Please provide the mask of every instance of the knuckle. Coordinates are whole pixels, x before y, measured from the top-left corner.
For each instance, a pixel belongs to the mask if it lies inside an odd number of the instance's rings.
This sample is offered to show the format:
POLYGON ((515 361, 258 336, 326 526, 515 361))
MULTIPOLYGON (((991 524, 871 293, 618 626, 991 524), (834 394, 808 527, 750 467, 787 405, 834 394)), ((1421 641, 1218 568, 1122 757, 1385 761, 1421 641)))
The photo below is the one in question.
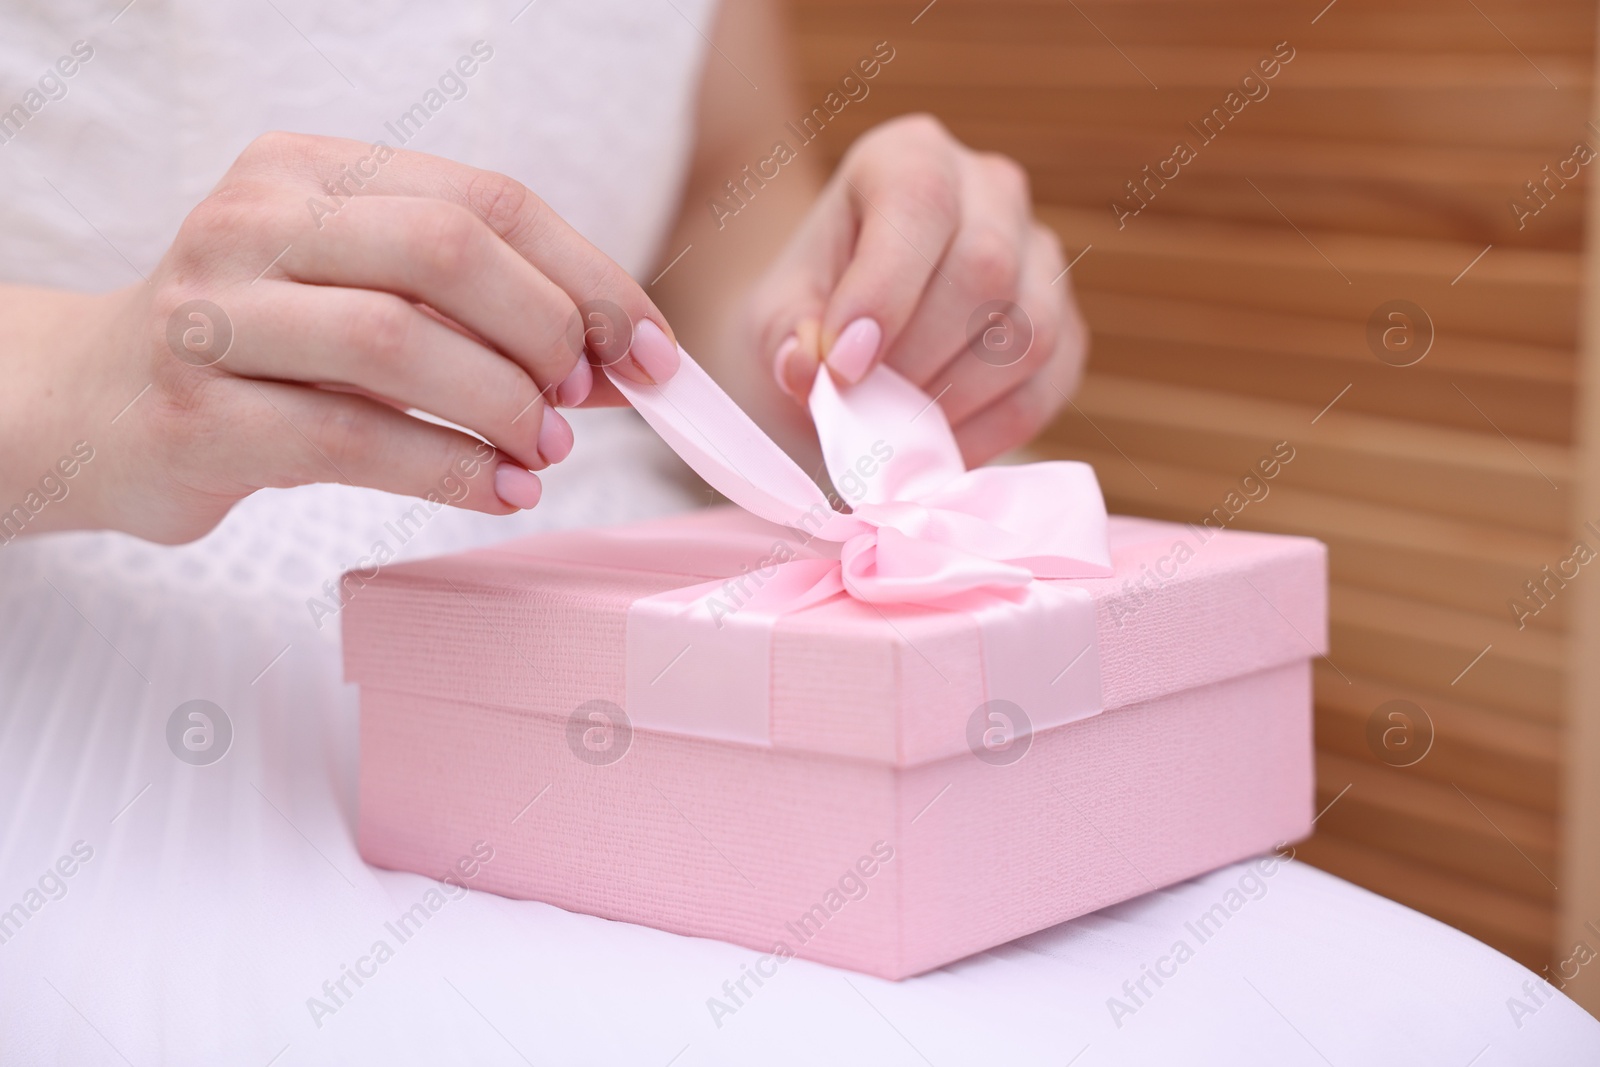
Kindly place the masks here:
MULTIPOLYGON (((448 438, 439 439, 426 449, 428 456, 418 466, 419 482, 426 472, 426 489, 444 497, 452 503, 459 503, 472 493, 474 481, 493 460, 496 454, 494 446, 452 433, 448 438)), ((415 495, 424 496, 424 486, 417 485, 415 495)))
POLYGON ((250 142, 236 159, 236 166, 247 170, 278 165, 287 161, 301 159, 306 155, 314 138, 308 135, 279 130, 274 130, 263 133, 250 142))
MULTIPOLYGON (((225 183, 194 206, 178 228, 165 260, 169 279, 176 284, 211 285, 221 279, 232 281, 247 269, 253 277, 256 268, 267 264, 284 248, 275 242, 285 228, 285 212, 254 183, 225 183)), ((183 299, 206 294, 187 293, 183 299)))
POLYGON ((534 372, 552 384, 561 383, 573 370, 582 356, 583 332, 578 310, 574 306, 565 315, 551 315, 539 324, 530 338, 534 355, 534 372))
POLYGON ((850 148, 841 172, 849 171, 858 196, 893 216, 897 211, 934 219, 952 228, 960 215, 960 177, 949 150, 954 141, 932 115, 910 115, 894 119, 863 136, 850 148))
POLYGON ((963 243, 961 254, 961 267, 975 288, 985 296, 1010 296, 1015 293, 1020 276, 1020 258, 1015 243, 996 227, 983 226, 974 229, 963 243))
POLYGON ((248 189, 235 187, 214 192, 199 202, 180 225, 178 246, 212 254, 222 241, 237 242, 241 235, 254 227, 259 219, 259 209, 248 189))
POLYGON ((417 261, 430 264, 439 279, 447 283, 459 280, 464 273, 468 272, 482 253, 482 233, 477 218, 466 208, 441 202, 432 212, 432 218, 417 230, 417 240, 421 244, 417 261))
POLYGON ((483 171, 475 175, 469 183, 465 194, 467 201, 502 239, 513 244, 534 225, 543 208, 543 202, 520 182, 497 172, 483 171))
POLYGON ((508 439, 515 439, 520 430, 521 436, 535 439, 543 418, 545 398, 537 383, 526 374, 518 372, 514 374, 504 388, 497 390, 496 406, 502 409, 500 428, 508 439))
POLYGON ((235 300, 216 291, 215 271, 180 261, 177 265, 164 270, 152 286, 142 335, 156 366, 168 371, 205 369, 224 359, 233 346, 234 326, 230 313, 235 300), (216 302, 220 296, 229 306, 216 302))
POLYGON ((893 194, 907 210, 932 218, 948 226, 953 226, 959 216, 959 198, 955 184, 940 170, 916 168, 909 170, 897 178, 893 194))
POLYGON ((198 458, 229 454, 239 436, 252 436, 249 418, 242 418, 233 398, 237 382, 229 376, 185 366, 172 359, 160 362, 152 376, 153 387, 141 419, 146 421, 160 471, 178 480, 207 464, 198 458))
POLYGON ((896 158, 906 155, 922 160, 933 158, 953 144, 954 139, 939 119, 929 113, 919 112, 895 117, 872 128, 856 140, 846 153, 846 160, 851 163, 859 162, 863 157, 879 158, 886 156, 896 158))
POLYGON ((156 362, 153 378, 156 404, 152 405, 167 432, 166 436, 169 441, 184 449, 197 442, 203 443, 214 437, 219 428, 211 414, 214 407, 213 399, 222 382, 222 376, 205 369, 189 367, 175 360, 160 357, 156 362))
POLYGON ((353 402, 339 402, 327 405, 316 417, 310 431, 311 438, 319 448, 336 462, 370 454, 378 444, 377 425, 360 404, 353 402))
POLYGON ((898 117, 885 124, 884 129, 910 141, 930 145, 946 143, 954 140, 940 119, 928 112, 915 112, 898 117))
POLYGON ((993 182, 1009 196, 1025 202, 1031 200, 1030 181, 1027 170, 1013 158, 999 153, 982 153, 979 159, 993 182))
POLYGON ((168 346, 167 339, 168 326, 172 317, 183 304, 202 295, 198 289, 168 275, 160 280, 152 287, 149 316, 147 322, 148 340, 152 348, 159 350, 164 354, 168 346))
POLYGON ((408 349, 416 323, 417 312, 401 297, 381 296, 365 302, 344 321, 348 349, 382 356, 403 352, 408 349))

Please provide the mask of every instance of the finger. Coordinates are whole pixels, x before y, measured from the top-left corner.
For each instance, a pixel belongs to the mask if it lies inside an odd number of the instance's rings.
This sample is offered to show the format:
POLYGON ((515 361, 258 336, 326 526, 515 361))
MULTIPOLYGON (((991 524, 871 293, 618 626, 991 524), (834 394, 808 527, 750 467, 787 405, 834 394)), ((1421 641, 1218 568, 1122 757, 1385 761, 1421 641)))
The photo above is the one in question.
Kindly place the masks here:
POLYGON ((342 482, 420 498, 435 506, 447 504, 492 514, 505 514, 537 504, 540 493, 539 479, 486 444, 462 432, 413 418, 368 398, 282 383, 240 380, 237 385, 252 394, 237 431, 228 438, 239 454, 231 458, 232 466, 255 487, 284 487, 321 482, 342 482))
POLYGON ((850 259, 828 301, 822 320, 822 338, 828 366, 846 382, 858 382, 896 341, 930 285, 949 292, 950 279, 939 274, 937 266, 956 231, 960 207, 959 176, 952 152, 940 144, 913 142, 903 152, 880 154, 871 169, 842 167, 836 180, 845 184, 851 194, 847 200, 859 228, 850 259))
POLYGON ((515 361, 543 388, 557 386, 573 372, 580 355, 568 341, 568 328, 579 311, 567 294, 502 241, 472 212, 461 206, 430 199, 374 196, 353 201, 321 230, 291 247, 282 264, 290 280, 318 285, 378 290, 428 305, 463 326, 515 361))
POLYGON ((814 317, 799 321, 781 345, 774 359, 774 373, 781 390, 803 406, 807 403, 812 385, 821 365, 820 338, 820 321, 814 317))
POLYGON ((939 398, 950 425, 957 426, 1037 373, 1055 355, 1064 311, 1065 289, 1051 283, 1061 269, 1061 251, 1053 233, 1040 226, 1030 233, 1017 300, 994 300, 981 305, 981 318, 956 355, 926 384, 926 391, 939 398))
MULTIPOLYGON (((578 407, 587 399, 593 387, 594 377, 592 365, 583 353, 579 352, 573 370, 552 390, 546 386, 543 390, 546 402, 565 407, 578 407)), ((490 347, 486 341, 461 324, 426 304, 417 304, 417 310, 485 347, 490 347)))
POLYGON ((936 277, 924 293, 905 330, 886 354, 887 363, 918 385, 927 385, 953 360, 963 360, 967 342, 987 328, 987 312, 1017 299, 1035 238, 1026 175, 1019 166, 1004 157, 987 155, 969 158, 963 164, 960 226, 940 266, 941 276, 951 284, 943 285, 936 277))
POLYGON ((1066 330, 1067 335, 1059 341, 1054 355, 1044 369, 955 428, 955 440, 968 467, 975 467, 1032 440, 1070 400, 1083 373, 1083 342, 1076 330, 1066 330))
POLYGON ((257 285, 249 302, 236 309, 234 343, 219 368, 248 377, 350 386, 405 407, 420 409, 476 432, 527 468, 536 470, 567 457, 573 444, 569 426, 545 402, 547 395, 522 367, 396 295, 375 291, 273 281, 257 285))
POLYGON ((1068 394, 1062 391, 1051 373, 1040 373, 995 401, 968 419, 954 431, 956 439, 968 468, 975 467, 1027 442, 1048 424, 1067 399, 1068 394))
POLYGON ((445 201, 469 208, 496 235, 567 294, 575 305, 600 311, 611 327, 602 334, 591 330, 591 323, 573 316, 574 339, 589 344, 598 364, 615 365, 622 374, 644 383, 667 380, 678 368, 677 344, 666 319, 635 280, 520 183, 504 175, 424 154, 386 148, 381 152, 355 141, 274 133, 256 141, 239 160, 242 167, 254 165, 315 175, 308 184, 324 195, 311 209, 312 221, 321 227, 370 196, 418 197, 445 201))
POLYGON ((857 231, 845 186, 838 184, 827 187, 759 285, 750 294, 744 320, 749 324, 756 357, 767 362, 781 390, 803 406, 821 360, 820 341, 821 320, 829 297, 849 259, 857 231))

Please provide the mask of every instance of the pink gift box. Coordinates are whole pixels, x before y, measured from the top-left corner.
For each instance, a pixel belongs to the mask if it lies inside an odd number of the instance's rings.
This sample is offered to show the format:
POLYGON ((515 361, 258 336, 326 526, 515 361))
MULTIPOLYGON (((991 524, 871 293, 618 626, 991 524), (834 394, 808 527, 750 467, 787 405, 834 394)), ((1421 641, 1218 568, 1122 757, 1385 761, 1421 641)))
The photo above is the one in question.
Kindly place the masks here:
MULTIPOLYGON (((1305 836, 1312 820, 1311 658, 1326 649, 1326 550, 1314 540, 1111 517, 1112 577, 1036 583, 1081 590, 1092 600, 1093 656, 1062 645, 1059 671, 1027 708, 994 699, 1007 654, 961 611, 836 599, 770 619, 744 617, 742 627, 761 630, 769 658, 753 676, 707 630, 661 669, 637 639, 639 605, 688 586, 756 571, 774 543, 797 533, 725 507, 627 528, 544 535, 456 556, 388 567, 350 599, 344 622, 346 677, 361 686, 359 850, 370 864, 438 877, 458 871, 459 858, 493 848, 468 885, 604 917, 738 943, 765 954, 754 964, 764 976, 791 954, 894 979, 911 975, 1305 836), (742 688, 759 683, 761 715, 753 721, 742 688)), ((655 630, 673 634, 670 613, 655 630)))

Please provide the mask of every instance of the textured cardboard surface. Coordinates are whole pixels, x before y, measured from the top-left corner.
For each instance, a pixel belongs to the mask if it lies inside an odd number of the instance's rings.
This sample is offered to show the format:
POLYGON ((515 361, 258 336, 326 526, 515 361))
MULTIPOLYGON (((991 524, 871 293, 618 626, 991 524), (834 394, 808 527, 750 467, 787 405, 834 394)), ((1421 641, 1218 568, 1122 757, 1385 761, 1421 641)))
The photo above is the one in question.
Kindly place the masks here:
POLYGON ((800 956, 892 978, 902 978, 1300 837, 1309 831, 1313 800, 1309 668, 1301 661, 1073 723, 1041 734, 1016 764, 992 767, 967 753, 904 770, 864 761, 640 732, 623 758, 607 767, 582 764, 567 749, 564 719, 367 687, 362 692, 359 845, 366 861, 395 869, 437 872, 480 840, 493 844, 497 860, 479 875, 475 887, 684 934, 721 938, 769 953, 780 944, 800 956), (894 853, 868 876, 848 878, 876 848, 894 853))
POLYGON ((1021 760, 994 766, 969 750, 967 722, 983 700, 979 642, 969 619, 902 608, 881 615, 841 601, 781 619, 774 634, 772 747, 636 730, 623 757, 605 766, 579 760, 569 746, 569 716, 588 699, 624 700, 624 625, 631 600, 727 572, 770 544, 770 528, 723 510, 625 531, 564 534, 385 570, 346 611, 346 675, 362 687, 359 843, 364 859, 383 867, 432 872, 482 839, 498 854, 480 887, 592 914, 804 957, 893 978, 904 977, 1293 840, 1309 831, 1313 793, 1310 657, 1326 645, 1325 550, 1314 540, 1221 532, 1202 544, 1193 529, 1142 520, 1113 520, 1115 578, 1079 582, 1095 598, 1106 712, 1035 734, 1021 760), (573 560, 603 556, 606 536, 655 538, 688 575, 617 570, 573 560))
MULTIPOLYGON (((345 612, 346 679, 460 701, 565 716, 585 700, 601 698, 624 706, 624 652, 627 606, 638 598, 740 570, 769 552, 776 528, 732 509, 714 509, 640 527, 539 536, 478 552, 386 568, 345 612), (573 563, 583 553, 604 561, 606 537, 659 536, 662 559, 692 563, 690 573, 663 574, 573 563)), ((1193 527, 1112 517, 1114 578, 1072 581, 1095 600, 1105 708, 1113 709, 1309 657, 1326 648, 1326 566, 1324 546, 1310 539, 1223 530, 1201 545, 1193 527)), ((985 699, 976 626, 962 614, 892 606, 874 609, 843 598, 779 620, 773 640, 771 738, 777 747, 858 757, 907 766, 966 752, 968 718, 985 699)), ((1061 648, 1058 659, 1065 668, 1078 649, 1061 648)))

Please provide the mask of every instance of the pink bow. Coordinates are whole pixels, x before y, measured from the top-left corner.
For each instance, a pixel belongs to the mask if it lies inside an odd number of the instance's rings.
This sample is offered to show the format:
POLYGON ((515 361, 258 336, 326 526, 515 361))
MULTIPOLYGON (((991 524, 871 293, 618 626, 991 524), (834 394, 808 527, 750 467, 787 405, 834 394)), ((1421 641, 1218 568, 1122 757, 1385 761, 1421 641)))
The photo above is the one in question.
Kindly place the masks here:
POLYGON ((1034 579, 1106 577, 1111 574, 1105 505, 1093 469, 1082 462, 1057 461, 966 470, 953 435, 940 407, 906 379, 880 365, 856 386, 840 391, 826 370, 819 373, 808 401, 830 476, 852 510, 837 513, 809 477, 680 348, 681 370, 664 385, 642 386, 612 374, 610 379, 664 440, 709 484, 748 512, 838 545, 837 565, 830 550, 823 560, 799 560, 784 566, 805 590, 785 581, 791 595, 812 604, 842 591, 861 601, 960 608, 979 598, 1017 598, 1034 579))

